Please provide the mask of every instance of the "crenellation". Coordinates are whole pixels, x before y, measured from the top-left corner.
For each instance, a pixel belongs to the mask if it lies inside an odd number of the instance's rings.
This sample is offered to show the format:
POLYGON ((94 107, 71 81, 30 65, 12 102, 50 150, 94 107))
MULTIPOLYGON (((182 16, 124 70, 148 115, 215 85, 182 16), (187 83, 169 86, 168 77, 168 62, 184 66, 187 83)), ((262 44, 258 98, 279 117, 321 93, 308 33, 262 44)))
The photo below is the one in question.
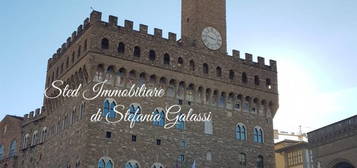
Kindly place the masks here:
POLYGON ((140 24, 139 27, 139 31, 142 33, 147 34, 148 32, 148 26, 143 24, 140 24))
POLYGON ((112 26, 117 26, 118 22, 118 18, 115 16, 109 15, 109 25, 112 26))
POLYGON ((29 114, 29 118, 32 119, 34 116, 34 111, 31 111, 29 114))
POLYGON ((65 53, 64 52, 67 48, 67 44, 65 43, 64 42, 61 46, 61 53, 65 53))
POLYGON ((252 63, 253 61, 253 55, 249 53, 245 53, 245 62, 252 63))
POLYGON ((132 29, 133 31, 133 23, 134 25, 133 21, 127 20, 124 21, 124 26, 126 29, 131 31, 132 29))
POLYGON ((77 32, 79 32, 76 34, 79 34, 83 32, 83 25, 79 25, 77 28, 77 32))
POLYGON ((77 31, 74 31, 71 36, 72 42, 72 44, 75 40, 77 36, 77 31))
POLYGON ((233 58, 234 58, 238 60, 239 60, 240 56, 240 51, 236 50, 232 50, 232 54, 233 58))
POLYGON ((177 41, 177 35, 175 33, 169 32, 168 35, 168 39, 171 41, 177 41))
POLYGON ((258 56, 258 65, 262 67, 266 66, 265 65, 265 58, 260 56, 258 56))
POLYGON ((272 70, 276 72, 277 70, 277 62, 274 60, 270 60, 270 64, 269 65, 272 70))
POLYGON ((40 114, 40 108, 36 108, 38 109, 35 109, 35 117, 39 116, 40 114))
POLYGON ((95 11, 93 10, 90 15, 90 19, 89 20, 91 24, 95 24, 96 23, 101 22, 102 14, 101 12, 95 11))
POLYGON ((160 38, 162 38, 162 29, 156 28, 154 28, 154 36, 160 38))
POLYGON ((66 41, 67 46, 65 47, 69 48, 71 44, 71 37, 68 37, 66 41))
POLYGON ((85 30, 89 25, 89 18, 86 18, 83 23, 83 26, 85 30))

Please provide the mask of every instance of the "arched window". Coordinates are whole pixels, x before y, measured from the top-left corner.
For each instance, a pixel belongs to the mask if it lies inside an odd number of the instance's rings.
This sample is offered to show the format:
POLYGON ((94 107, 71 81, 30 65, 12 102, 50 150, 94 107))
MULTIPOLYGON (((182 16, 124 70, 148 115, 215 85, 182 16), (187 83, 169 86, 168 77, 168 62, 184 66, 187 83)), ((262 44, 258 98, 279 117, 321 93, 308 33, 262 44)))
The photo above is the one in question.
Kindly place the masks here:
POLYGON ((23 149, 27 148, 29 143, 30 143, 29 140, 30 136, 31 135, 27 134, 23 137, 23 144, 22 145, 23 149))
POLYGON ((242 81, 243 83, 247 83, 248 81, 247 75, 244 71, 242 74, 242 81))
POLYGON ((109 40, 107 38, 103 38, 101 41, 101 48, 104 49, 109 49, 109 40))
POLYGON ((222 77, 222 69, 218 66, 216 69, 216 76, 218 77, 222 77))
POLYGON ((149 53, 149 60, 151 61, 155 61, 156 57, 156 54, 154 50, 150 50, 149 53))
POLYGON ((223 92, 222 91, 220 98, 219 96, 218 106, 221 107, 225 107, 226 101, 226 94, 223 92))
POLYGON ((264 161, 263 156, 259 155, 257 158, 256 163, 256 168, 264 168, 264 161))
POLYGON ((150 167, 153 168, 164 168, 164 166, 160 163, 155 163, 150 167))
POLYGON ((107 157, 102 157, 98 162, 98 168, 114 168, 114 164, 111 158, 107 157))
POLYGON ((208 74, 209 73, 209 69, 208 64, 204 63, 203 66, 203 72, 204 74, 208 74))
POLYGON ((116 117, 116 113, 115 113, 114 109, 116 105, 115 101, 110 99, 106 99, 104 102, 104 104, 102 116, 104 117, 108 116, 108 118, 114 118, 116 117))
POLYGON ((134 160, 132 160, 128 161, 125 165, 125 168, 140 168, 140 167, 138 162, 134 160))
POLYGON ((184 63, 183 59, 184 58, 180 57, 178 59, 178 66, 182 66, 184 63))
POLYGON ((118 44, 118 49, 117 47, 118 53, 125 53, 125 44, 121 42, 118 44))
POLYGON ((262 128, 257 126, 257 127, 254 128, 254 142, 259 143, 264 143, 264 134, 262 128))
POLYGON ((173 79, 171 79, 169 83, 169 87, 167 89, 167 96, 172 97, 174 97, 176 92, 176 81, 173 79))
POLYGON ((212 120, 208 121, 204 121, 204 133, 207 134, 212 135, 213 133, 213 127, 212 120))
POLYGON ((41 141, 42 143, 46 140, 47 136, 47 127, 44 127, 42 130, 41 137, 41 141))
POLYGON ((246 128, 244 124, 238 123, 236 127, 236 139, 239 140, 246 140, 246 128))
POLYGON ((271 81, 268 77, 266 80, 266 86, 269 90, 270 89, 272 88, 271 83, 271 81))
POLYGON ((180 113, 179 118, 176 124, 176 128, 179 129, 183 130, 185 128, 185 124, 183 119, 183 115, 184 114, 180 113))
POLYGON ((84 42, 84 51, 88 50, 87 49, 87 38, 84 42))
POLYGON ((163 61, 164 64, 166 65, 170 65, 170 58, 169 54, 166 53, 164 56, 163 61))
POLYGON ((31 146, 33 146, 37 144, 38 140, 38 131, 37 130, 35 131, 34 132, 32 136, 32 139, 31 146))
POLYGON ((234 80, 235 74, 233 70, 230 70, 229 73, 229 78, 230 80, 234 80))
POLYGON ((259 76, 255 75, 254 78, 255 85, 259 85, 260 83, 260 81, 259 76))
POLYGON ((9 153, 9 155, 10 157, 15 156, 16 152, 16 140, 13 140, 10 145, 9 150, 10 148, 9 153))
POLYGON ((246 154, 244 153, 240 153, 239 158, 239 165, 243 167, 247 166, 246 165, 246 154))
POLYGON ((82 102, 80 105, 80 110, 79 119, 82 119, 84 117, 85 111, 85 102, 82 102))
POLYGON ((105 117, 106 117, 110 110, 110 105, 109 100, 105 100, 104 102, 104 106, 102 116, 105 117))
POLYGON ((165 124, 165 114, 164 110, 161 110, 159 114, 160 116, 159 126, 163 127, 165 124))
POLYGON ((78 47, 77 58, 79 58, 81 54, 81 46, 78 47))
POLYGON ((116 74, 116 80, 115 85, 119 87, 123 87, 124 85, 124 78, 126 74, 126 69, 124 68, 120 68, 118 72, 116 74))
POLYGON ((4 156, 4 149, 3 145, 0 144, 0 160, 2 160, 4 156))
POLYGON ((102 159, 100 160, 99 160, 98 164, 98 168, 105 168, 105 164, 103 159, 102 159))
POLYGON ((191 71, 195 71, 195 64, 193 60, 190 60, 189 64, 190 66, 191 71))
POLYGON ((138 115, 141 114, 141 110, 142 110, 139 104, 134 103, 130 105, 128 110, 129 114, 130 114, 128 118, 129 118, 130 122, 131 120, 138 121, 139 121, 139 119, 138 115))
POLYGON ((109 66, 106 72, 106 76, 107 84, 111 84, 110 85, 114 84, 114 67, 113 66, 109 66))
POLYGON ((134 56, 136 57, 140 57, 141 55, 141 51, 140 47, 136 46, 134 48, 134 56))
POLYGON ((93 79, 95 82, 100 82, 104 80, 104 70, 103 65, 99 65, 98 64, 97 69, 95 73, 95 75, 93 79))
POLYGON ((163 127, 165 124, 165 113, 164 109, 160 108, 156 108, 153 113, 155 116, 158 115, 160 116, 158 121, 154 120, 156 121, 153 121, 153 125, 158 126, 159 126, 163 127))
POLYGON ((105 168, 113 168, 113 164, 111 160, 108 160, 106 164, 105 163, 105 168))

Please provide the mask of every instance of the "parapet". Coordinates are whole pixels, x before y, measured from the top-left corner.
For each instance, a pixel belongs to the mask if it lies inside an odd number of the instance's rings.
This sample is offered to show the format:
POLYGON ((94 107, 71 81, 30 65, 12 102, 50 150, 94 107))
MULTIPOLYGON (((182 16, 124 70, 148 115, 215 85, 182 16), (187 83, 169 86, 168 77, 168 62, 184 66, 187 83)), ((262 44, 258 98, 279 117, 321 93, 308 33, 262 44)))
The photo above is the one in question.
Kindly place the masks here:
MULTIPOLYGON (((275 60, 269 60, 269 65, 266 65, 265 62, 265 58, 260 56, 257 57, 257 62, 254 62, 253 59, 253 55, 249 53, 245 53, 245 58, 240 58, 240 51, 233 49, 232 51, 232 55, 233 59, 237 60, 243 63, 249 64, 250 65, 259 67, 263 68, 267 68, 271 70, 276 72, 277 71, 276 62, 275 60)), ((229 54, 228 56, 230 56, 229 54)))
MULTIPOLYGON (((144 24, 139 24, 139 30, 134 30, 134 22, 129 20, 125 20, 122 26, 118 25, 118 17, 110 15, 107 22, 102 20, 102 13, 98 11, 92 11, 89 18, 86 18, 83 23, 83 25, 78 26, 77 30, 72 33, 71 37, 67 38, 66 43, 63 43, 61 49, 60 47, 54 55, 48 60, 49 68, 52 63, 62 55, 65 51, 67 49, 73 44, 88 27, 92 25, 102 25, 131 32, 143 34, 148 36, 148 38, 154 38, 158 40, 164 40, 170 42, 173 44, 178 44, 181 42, 177 41, 177 34, 170 32, 168 34, 168 38, 163 38, 163 30, 158 28, 154 28, 154 34, 149 34, 148 31, 149 27, 144 24)), ((240 51, 236 50, 232 50, 232 55, 227 55, 233 57, 233 59, 240 63, 242 63, 260 68, 268 69, 272 71, 276 71, 277 69, 276 61, 272 60, 269 60, 269 65, 265 65, 265 58, 258 56, 257 58, 257 62, 253 62, 253 55, 249 53, 245 53, 245 58, 240 58, 240 51)))
POLYGON ((40 118, 42 115, 43 117, 45 113, 45 109, 43 105, 41 108, 38 108, 33 111, 29 112, 29 113, 24 115, 24 120, 27 121, 32 121, 32 120, 40 118))

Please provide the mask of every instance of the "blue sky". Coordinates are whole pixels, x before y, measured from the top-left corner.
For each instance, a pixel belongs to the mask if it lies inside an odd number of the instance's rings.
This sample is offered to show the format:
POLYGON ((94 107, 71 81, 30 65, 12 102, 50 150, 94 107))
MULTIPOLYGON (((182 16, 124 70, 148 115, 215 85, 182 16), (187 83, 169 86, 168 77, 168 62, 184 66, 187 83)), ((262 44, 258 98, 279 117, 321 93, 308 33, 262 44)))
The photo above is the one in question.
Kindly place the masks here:
MULTIPOLYGON (((290 131, 297 131, 298 125, 302 125, 303 131, 315 129, 335 121, 357 114, 354 106, 357 102, 357 79, 356 75, 357 51, 357 1, 353 0, 297 0, 293 1, 279 0, 266 1, 250 0, 227 0, 228 52, 232 49, 236 49, 269 59, 274 59, 278 61, 280 100, 280 108, 274 120, 275 127, 281 130, 290 131)), ((136 29, 139 23, 150 25, 149 32, 153 32, 153 27, 162 28, 165 34, 170 31, 180 34, 180 0, 157 0, 153 1, 135 0, 102 0, 51 1, 45 0, 27 1, 12 0, 2 2, 0 6, 0 39, 1 59, 0 66, 3 73, 0 84, 0 119, 6 114, 22 115, 42 105, 46 67, 48 59, 86 17, 88 17, 92 7, 97 10, 103 12, 103 17, 106 21, 108 15, 119 16, 119 24, 123 24, 124 19, 134 20, 136 29)))

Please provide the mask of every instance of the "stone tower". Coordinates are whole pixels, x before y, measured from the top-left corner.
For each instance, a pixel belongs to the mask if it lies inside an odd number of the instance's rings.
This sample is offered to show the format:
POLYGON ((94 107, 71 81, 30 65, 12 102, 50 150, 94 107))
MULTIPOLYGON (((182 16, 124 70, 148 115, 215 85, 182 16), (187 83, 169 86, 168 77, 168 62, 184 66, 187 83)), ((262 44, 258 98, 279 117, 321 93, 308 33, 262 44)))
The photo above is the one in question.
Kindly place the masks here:
MULTIPOLYGON (((209 49, 213 51, 218 51, 225 54, 227 49, 226 38, 226 1, 224 0, 182 0, 182 5, 181 30, 183 42, 188 45, 192 45, 199 48, 209 49), (220 34, 221 38, 221 46, 217 47, 218 48, 211 49, 204 44, 204 37, 201 36, 207 26, 213 28, 220 34)), ((209 29, 208 31, 214 31, 209 29)), ((207 38, 212 38, 211 36, 207 38)))

